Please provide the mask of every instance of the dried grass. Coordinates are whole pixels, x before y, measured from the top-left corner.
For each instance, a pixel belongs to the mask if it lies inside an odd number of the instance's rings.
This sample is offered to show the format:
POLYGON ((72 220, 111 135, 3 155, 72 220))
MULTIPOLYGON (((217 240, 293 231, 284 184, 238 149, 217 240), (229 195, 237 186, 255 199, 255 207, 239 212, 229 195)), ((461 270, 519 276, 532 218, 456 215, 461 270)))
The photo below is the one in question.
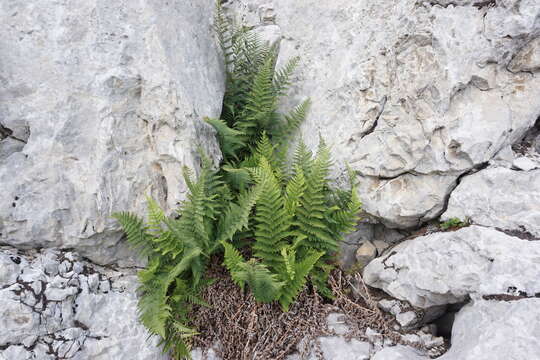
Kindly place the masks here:
POLYGON ((335 299, 330 302, 323 299, 311 288, 306 288, 300 295, 289 311, 284 313, 277 304, 257 304, 249 291, 242 291, 231 281, 230 277, 220 264, 220 259, 216 258, 209 270, 209 276, 217 280, 205 290, 203 297, 211 307, 195 307, 191 315, 192 325, 200 332, 193 340, 192 346, 207 349, 213 347, 222 360, 276 360, 285 359, 287 355, 297 352, 304 358, 312 351, 322 359, 322 354, 315 338, 336 334, 328 326, 326 321, 329 313, 336 312, 345 314, 345 322, 351 330, 344 336, 366 340, 365 331, 368 327, 380 333, 383 337, 392 339, 396 343, 403 343, 399 333, 393 330, 391 324, 393 319, 382 312, 377 305, 378 298, 373 298, 373 292, 363 282, 360 275, 346 275, 337 269, 330 277, 330 283, 335 299))

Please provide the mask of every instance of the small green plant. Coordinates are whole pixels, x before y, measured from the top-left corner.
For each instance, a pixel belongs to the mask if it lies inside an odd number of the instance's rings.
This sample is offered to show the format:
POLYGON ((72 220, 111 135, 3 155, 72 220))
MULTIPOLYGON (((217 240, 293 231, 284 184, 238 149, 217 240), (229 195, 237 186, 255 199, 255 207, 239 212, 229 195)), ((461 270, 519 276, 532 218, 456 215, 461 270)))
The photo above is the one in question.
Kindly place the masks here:
MULTIPOLYGON (((343 233, 354 230, 361 204, 357 197, 353 182, 349 191, 332 190, 328 183, 328 173, 331 165, 329 151, 322 141, 314 158, 302 143, 298 146, 291 174, 285 174, 273 167, 267 156, 272 159, 272 150, 267 151, 265 156, 258 151, 259 166, 250 169, 259 196, 256 200, 252 219, 253 229, 251 245, 254 257, 246 261, 231 243, 223 242, 225 250, 225 264, 235 282, 242 287, 248 284, 258 302, 267 302, 278 300, 283 310, 287 310, 307 281, 309 276, 313 285, 323 294, 329 296, 331 292, 327 287, 327 275, 332 266, 332 257, 337 251, 343 233)), ((264 148, 269 140, 264 134, 257 148, 264 148)))
POLYGON ((458 218, 450 218, 450 219, 444 222, 440 223, 440 228, 443 230, 447 230, 453 228, 458 228, 463 227, 468 225, 468 224, 467 220, 463 221, 462 221, 458 218))
POLYGON ((258 302, 278 301, 285 312, 308 281, 323 295, 332 296, 326 282, 344 232, 353 231, 361 205, 357 196, 352 174, 348 191, 330 187, 329 174, 331 163, 329 150, 322 139, 314 156, 301 141, 298 146, 291 167, 285 162, 289 138, 305 118, 309 105, 308 99, 284 116, 278 112, 279 98, 285 95, 298 60, 294 58, 281 69, 276 70, 277 49, 260 42, 256 36, 242 28, 235 27, 225 16, 218 2, 215 21, 217 34, 224 54, 227 69, 226 90, 220 119, 204 119, 216 129, 224 160, 219 169, 213 169, 211 161, 201 154, 201 170, 196 180, 189 169, 183 168, 183 174, 189 193, 174 217, 168 217, 155 201, 148 198, 148 223, 135 214, 124 212, 113 215, 121 225, 130 244, 149 259, 147 268, 139 272, 140 289, 139 312, 141 321, 151 333, 160 337, 165 351, 171 351, 176 359, 189 358, 189 339, 197 333, 190 326, 189 314, 192 305, 206 305, 200 296, 201 290, 212 281, 204 276, 210 257, 223 253, 224 263, 235 283, 243 289, 249 287, 258 302), (244 259, 244 253, 252 254, 249 259, 244 259))

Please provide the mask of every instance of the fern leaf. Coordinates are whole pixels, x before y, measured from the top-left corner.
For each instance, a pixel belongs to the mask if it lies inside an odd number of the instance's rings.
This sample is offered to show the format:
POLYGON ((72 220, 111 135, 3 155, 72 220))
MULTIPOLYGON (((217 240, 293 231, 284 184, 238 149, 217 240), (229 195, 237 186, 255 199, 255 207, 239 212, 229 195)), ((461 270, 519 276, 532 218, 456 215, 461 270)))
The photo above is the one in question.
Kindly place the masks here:
POLYGON ((257 185, 261 187, 261 194, 257 202, 255 218, 256 223, 255 232, 255 242, 253 246, 254 255, 263 261, 272 268, 279 266, 281 259, 280 249, 283 245, 284 239, 290 235, 290 218, 285 209, 284 199, 281 193, 280 187, 273 173, 271 166, 265 158, 261 158, 261 163, 260 167, 262 176, 261 182, 257 185))
POLYGON ((217 133, 220 146, 222 152, 226 158, 237 158, 237 155, 246 145, 244 141, 245 135, 243 132, 230 128, 226 122, 220 119, 204 118, 206 122, 213 126, 217 133))
POLYGON ((305 285, 307 281, 307 276, 312 270, 319 259, 323 256, 324 252, 311 252, 305 259, 298 263, 295 263, 294 273, 294 277, 287 279, 287 280, 281 290, 281 294, 279 300, 280 305, 284 311, 288 311, 290 305, 298 295, 305 285))
POLYGON ((112 217, 116 219, 120 224, 125 232, 128 243, 135 249, 144 255, 149 255, 154 251, 150 237, 147 233, 147 228, 141 218, 134 214, 127 212, 119 212, 113 214, 112 217))
POLYGON ((274 88, 277 95, 281 96, 285 95, 287 90, 291 83, 290 78, 294 71, 298 65, 300 58, 298 57, 293 57, 287 61, 284 67, 276 71, 274 78, 274 88))

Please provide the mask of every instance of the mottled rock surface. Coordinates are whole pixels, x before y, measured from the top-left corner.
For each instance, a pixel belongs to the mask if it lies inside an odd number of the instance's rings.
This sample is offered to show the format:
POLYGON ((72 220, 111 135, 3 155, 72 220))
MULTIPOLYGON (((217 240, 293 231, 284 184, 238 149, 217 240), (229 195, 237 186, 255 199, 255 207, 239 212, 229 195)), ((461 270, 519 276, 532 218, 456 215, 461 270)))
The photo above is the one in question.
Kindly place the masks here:
POLYGON ((182 165, 197 167, 199 145, 215 158, 220 156, 211 128, 201 121, 202 116, 219 116, 224 87, 222 68, 210 25, 214 6, 214 0, 164 1, 152 0, 137 2, 132 1, 36 2, 16 0, 0 2, 0 75, 0 133, 9 134, 0 137, 0 242, 23 248, 44 247, 75 248, 98 262, 124 261, 127 257, 123 247, 115 246, 122 235, 110 216, 113 211, 127 210, 144 213, 146 196, 150 194, 170 209, 184 196, 185 190, 180 171, 182 165))
POLYGON ((533 238, 540 239, 540 170, 518 171, 500 167, 495 168, 489 168, 472 175, 464 177, 460 184, 451 194, 447 210, 441 218, 442 222, 451 218, 468 219, 475 224, 503 229, 513 232, 520 237, 532 239, 533 238))
POLYGON ((366 211, 390 226, 406 228, 437 217, 443 210, 447 196, 455 186, 459 175, 489 161, 502 149, 520 139, 540 114, 540 78, 538 74, 538 44, 540 4, 537 0, 513 0, 489 2, 465 1, 346 1, 233 0, 228 2, 242 20, 258 29, 278 25, 282 36, 280 56, 283 60, 296 55, 302 56, 302 63, 294 91, 294 102, 304 96, 311 96, 313 104, 309 118, 302 128, 303 139, 311 146, 315 146, 320 132, 332 147, 334 156, 341 164, 348 162, 360 175, 360 192, 366 211))
POLYGON ((397 298, 409 301, 412 305, 424 308, 463 301, 468 296, 476 296, 506 294, 526 294, 533 295, 540 292, 540 242, 523 240, 493 229, 474 225, 454 231, 434 233, 403 242, 381 257, 374 259, 364 270, 364 279, 368 285, 380 288, 397 298))
POLYGON ((452 332, 452 346, 448 352, 438 359, 443 360, 482 360, 539 359, 540 349, 540 299, 534 298, 532 299, 522 299, 515 301, 492 301, 478 300, 464 307, 457 315, 452 332))
POLYGON ((37 359, 42 360, 72 359, 131 360, 147 360, 166 359, 154 339, 147 340, 148 334, 137 318, 137 299, 135 292, 137 281, 133 269, 116 270, 95 265, 83 259, 76 253, 45 249, 40 251, 30 250, 25 252, 3 247, 0 252, 0 359, 11 360, 37 359))

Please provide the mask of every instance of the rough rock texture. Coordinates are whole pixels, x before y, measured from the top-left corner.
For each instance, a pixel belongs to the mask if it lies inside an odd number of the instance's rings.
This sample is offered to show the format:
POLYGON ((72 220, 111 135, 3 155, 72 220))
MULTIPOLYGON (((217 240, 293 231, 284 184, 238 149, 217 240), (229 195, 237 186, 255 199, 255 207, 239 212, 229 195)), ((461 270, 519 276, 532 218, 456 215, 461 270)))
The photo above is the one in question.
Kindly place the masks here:
POLYGON ((24 253, 10 248, 2 247, 0 251, 0 331, 0 359, 11 360, 37 359, 41 360, 72 359, 119 360, 126 359, 148 360, 165 359, 154 340, 147 341, 148 334, 143 326, 138 323, 137 317, 135 289, 137 285, 133 270, 122 268, 122 272, 94 265, 84 260, 75 253, 44 249, 40 251, 31 250, 24 253))
POLYGON ((452 346, 448 352, 438 359, 443 360, 483 360, 536 359, 540 358, 540 309, 540 299, 522 299, 517 301, 490 301, 478 300, 464 307, 457 315, 452 332, 452 346))
POLYGON ((473 225, 456 231, 435 233, 409 240, 399 244, 386 254, 372 261, 364 270, 364 279, 368 285, 380 288, 397 298, 409 301, 414 306, 424 308, 463 301, 468 296, 474 296, 506 294, 524 294, 533 295, 540 292, 540 242, 523 240, 493 229, 473 225))
POLYGON ((448 208, 441 218, 442 222, 455 217, 461 219, 469 218, 472 223, 511 231, 524 238, 533 238, 540 239, 540 170, 524 171, 517 171, 500 167, 496 168, 489 168, 472 175, 464 177, 458 187, 453 191, 449 201, 448 208))
POLYGON ((419 353, 411 348, 400 345, 397 346, 385 348, 374 355, 371 359, 372 360, 426 360, 430 358, 419 353))
POLYGON ((180 174, 180 165, 197 166, 197 146, 201 145, 213 158, 220 157, 212 129, 201 121, 202 116, 217 116, 220 111, 223 90, 223 73, 210 26, 214 4, 214 0, 167 1, 127 1, 42 2, 15 0, 0 3, 0 141, 0 242, 26 248, 39 247, 74 248, 102 263, 126 258, 121 247, 114 247, 121 235, 110 215, 113 211, 128 210, 143 213, 145 206, 145 196, 151 194, 170 209, 186 192, 180 174))
POLYGON ((301 56, 302 62, 295 91, 296 97, 310 96, 314 103, 308 119, 301 130, 304 140, 314 147, 320 132, 332 147, 338 163, 348 162, 360 175, 360 193, 366 211, 393 227, 412 227, 437 216, 443 211, 447 196, 455 186, 458 176, 489 161, 502 149, 520 139, 534 123, 540 113, 540 81, 538 61, 540 3, 536 0, 474 1, 396 1, 234 0, 230 6, 240 13, 243 21, 256 27, 260 33, 265 28, 278 26, 282 35, 280 57, 284 59, 297 55, 301 56))

